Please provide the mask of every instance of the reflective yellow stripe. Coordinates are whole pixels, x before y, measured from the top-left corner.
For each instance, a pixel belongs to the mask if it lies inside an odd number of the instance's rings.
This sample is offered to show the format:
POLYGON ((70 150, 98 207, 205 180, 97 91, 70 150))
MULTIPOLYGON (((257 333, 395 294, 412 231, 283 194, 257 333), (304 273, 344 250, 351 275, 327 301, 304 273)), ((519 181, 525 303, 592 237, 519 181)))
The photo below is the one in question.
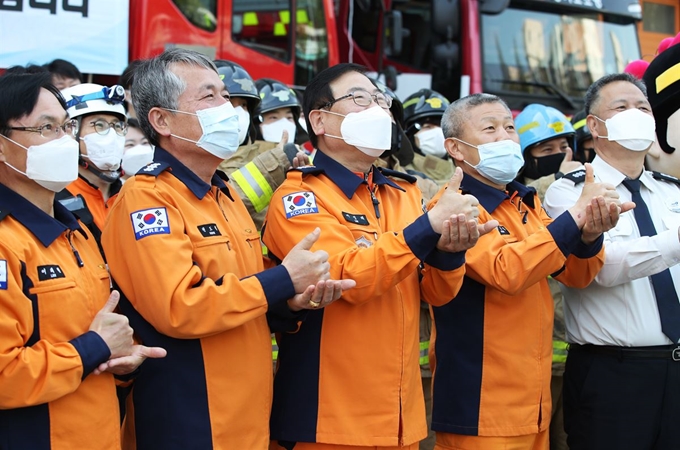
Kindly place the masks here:
POLYGON ((553 357, 552 359, 554 363, 562 363, 566 362, 567 355, 568 351, 568 344, 563 341, 557 341, 553 340, 553 357))
POLYGON ((259 23, 257 13, 253 12, 245 12, 243 16, 243 25, 246 26, 257 26, 259 23))
POLYGON ((427 341, 422 341, 419 343, 420 353, 419 363, 420 365, 424 365, 429 364, 429 340, 427 341))
POLYGON ((667 87, 680 79, 680 63, 677 63, 663 72, 663 73, 656 78, 656 93, 658 94, 667 87))
POLYGON ((273 334, 271 338, 272 352, 272 360, 275 361, 277 360, 278 356, 278 345, 276 339, 274 335, 273 334))
POLYGON ((519 134, 522 134, 527 131, 534 128, 539 126, 539 124, 537 121, 533 121, 533 122, 528 123, 523 126, 517 130, 518 135, 519 134))
POLYGON ((574 124, 573 123, 573 127, 576 131, 577 130, 585 126, 586 124, 587 119, 585 118, 581 120, 580 120, 574 124))
POLYGON ((264 177, 257 167, 253 162, 250 162, 230 175, 243 191, 252 204, 256 212, 260 212, 267 207, 273 195, 273 191, 264 177))

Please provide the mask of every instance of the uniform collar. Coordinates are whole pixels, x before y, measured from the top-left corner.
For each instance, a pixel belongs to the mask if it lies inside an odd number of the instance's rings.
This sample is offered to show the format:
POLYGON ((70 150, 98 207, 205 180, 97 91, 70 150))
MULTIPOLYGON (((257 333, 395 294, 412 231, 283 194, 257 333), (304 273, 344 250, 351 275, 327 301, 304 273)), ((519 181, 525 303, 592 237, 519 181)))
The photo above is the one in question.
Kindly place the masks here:
MULTIPOLYGON (((623 173, 609 164, 603 159, 598 156, 596 156, 592 162, 593 169, 597 179, 613 185, 617 188, 627 177, 623 173)), ((639 179, 644 186, 651 191, 653 191, 655 187, 655 182, 651 172, 644 170, 640 176, 639 179)))
POLYGON ((33 234, 45 247, 49 247, 55 240, 67 230, 80 231, 83 235, 87 237, 86 233, 82 230, 75 216, 56 200, 54 202, 54 219, 25 198, 2 184, 0 184, 0 219, 9 214, 33 234))
POLYGON ((201 179, 192 171, 167 151, 160 147, 156 147, 154 154, 154 162, 166 162, 170 167, 172 175, 182 182, 199 200, 204 198, 206 194, 210 191, 211 186, 215 186, 226 194, 231 198, 229 191, 225 183, 229 178, 225 175, 218 171, 213 175, 210 186, 201 179))
MULTIPOLYGON (((90 191, 94 194, 95 193, 100 193, 99 187, 93 184, 79 173, 77 179, 72 183, 75 185, 82 191, 90 191)), ((122 186, 122 181, 119 179, 114 182, 110 184, 109 193, 109 198, 110 198, 117 194, 120 190, 122 186)))
POLYGON ((506 185, 506 191, 502 191, 486 184, 465 173, 461 187, 463 193, 468 193, 474 195, 487 212, 493 213, 503 201, 508 200, 515 194, 522 199, 523 203, 534 209, 534 203, 535 189, 524 185, 516 181, 513 181, 506 185))
MULTIPOLYGON (((351 199, 359 186, 367 182, 341 164, 325 154, 321 150, 317 150, 314 159, 314 166, 318 169, 322 170, 342 191, 346 195, 348 199, 351 199)), ((373 174, 373 183, 377 185, 388 185, 392 187, 404 191, 401 187, 385 176, 383 174, 380 168, 372 166, 373 174)))

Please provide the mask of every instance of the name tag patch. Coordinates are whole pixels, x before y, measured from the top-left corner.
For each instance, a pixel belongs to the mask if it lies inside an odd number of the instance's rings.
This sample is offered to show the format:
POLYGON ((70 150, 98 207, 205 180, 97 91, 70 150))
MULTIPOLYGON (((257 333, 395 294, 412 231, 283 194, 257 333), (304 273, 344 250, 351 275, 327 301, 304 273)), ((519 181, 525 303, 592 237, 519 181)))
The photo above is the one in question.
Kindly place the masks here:
POLYGON ((311 192, 305 191, 291 194, 283 198, 284 209, 286 213, 286 218, 289 219, 296 216, 307 214, 318 213, 318 208, 316 202, 315 195, 311 192))
POLYGON ((203 237, 206 237, 221 236, 221 233, 215 223, 213 223, 209 224, 199 225, 198 228, 199 231, 203 237))
POLYGON ((60 278, 65 278, 65 275, 59 265, 43 265, 37 267, 38 277, 39 281, 43 281, 60 278))
POLYGON ((170 234, 169 219, 168 221, 167 212, 165 207, 157 207, 159 208, 154 208, 142 210, 131 213, 131 219, 136 240, 152 235, 159 234, 170 234))
POLYGON ((7 261, 5 260, 0 260, 0 289, 3 290, 7 290, 7 261))
POLYGON ((366 216, 365 215, 357 214, 353 214, 345 212, 342 212, 343 217, 349 222, 356 224, 363 225, 369 225, 369 223, 366 216))

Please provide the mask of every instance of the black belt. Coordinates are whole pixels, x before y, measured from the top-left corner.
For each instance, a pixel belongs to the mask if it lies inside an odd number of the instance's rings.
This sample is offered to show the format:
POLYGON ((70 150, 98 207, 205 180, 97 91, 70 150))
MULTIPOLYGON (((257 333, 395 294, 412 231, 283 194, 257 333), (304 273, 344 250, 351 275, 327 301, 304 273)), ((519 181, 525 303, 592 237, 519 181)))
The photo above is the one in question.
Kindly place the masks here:
POLYGON ((589 344, 585 345, 574 344, 570 344, 568 352, 579 351, 616 357, 621 358, 665 359, 676 361, 680 361, 680 345, 653 346, 641 347, 602 346, 589 344))

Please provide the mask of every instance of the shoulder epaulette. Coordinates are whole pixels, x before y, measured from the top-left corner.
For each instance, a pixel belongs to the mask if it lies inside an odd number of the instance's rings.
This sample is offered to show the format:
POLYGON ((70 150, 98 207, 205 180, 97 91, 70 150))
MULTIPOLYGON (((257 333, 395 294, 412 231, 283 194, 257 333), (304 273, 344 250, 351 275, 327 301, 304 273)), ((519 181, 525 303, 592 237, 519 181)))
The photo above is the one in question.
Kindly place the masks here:
POLYGON ((664 174, 659 172, 653 171, 652 174, 654 178, 658 180, 662 180, 674 183, 678 185, 680 185, 680 179, 677 178, 670 175, 664 174))
POLYGON ((1 210, 0 211, 0 221, 2 221, 8 214, 9 216, 9 210, 3 210, 5 209, 1 210))
POLYGON ((576 185, 585 181, 585 176, 586 174, 585 169, 578 169, 578 170, 565 174, 562 178, 568 179, 570 180, 576 185))
POLYGON ((417 178, 407 173, 383 168, 379 168, 380 172, 384 175, 390 177, 400 178, 405 180, 412 184, 417 182, 417 178))
POLYGON ((425 173, 411 169, 406 169, 406 173, 415 177, 425 179, 434 181, 434 180, 425 174, 425 173))
POLYGON ((311 165, 307 165, 309 166, 304 166, 296 168, 290 169, 294 171, 298 171, 305 175, 313 174, 317 174, 324 173, 324 170, 315 166, 311 165))
POLYGON ((170 164, 166 162, 152 162, 138 171, 136 175, 144 175, 157 176, 164 171, 170 168, 170 164))

